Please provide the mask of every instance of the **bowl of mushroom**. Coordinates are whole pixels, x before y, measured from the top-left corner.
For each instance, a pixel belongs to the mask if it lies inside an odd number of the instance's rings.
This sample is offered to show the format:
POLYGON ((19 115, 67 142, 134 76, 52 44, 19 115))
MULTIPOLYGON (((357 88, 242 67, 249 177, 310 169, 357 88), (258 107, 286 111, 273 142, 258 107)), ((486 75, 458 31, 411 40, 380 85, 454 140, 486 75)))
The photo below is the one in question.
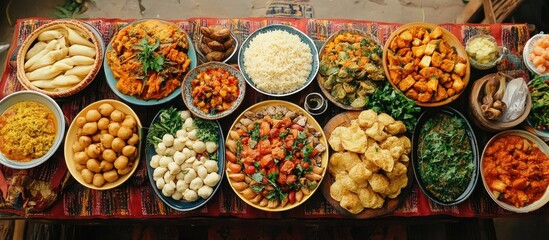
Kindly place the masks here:
POLYGON ((32 32, 24 41, 18 51, 17 58, 17 79, 26 89, 41 92, 53 98, 58 98, 67 97, 79 92, 91 83, 95 78, 101 66, 103 55, 104 44, 100 34, 92 25, 76 20, 56 20, 41 26, 32 32))
POLYGON ((219 122, 193 117, 188 110, 179 110, 172 107, 160 110, 152 122, 147 135, 147 169, 150 182, 156 194, 166 204, 177 211, 190 211, 198 208, 205 204, 215 193, 219 187, 223 176, 224 162, 224 147, 222 131, 219 122))
POLYGON ((73 120, 67 132, 64 148, 64 155, 68 170, 77 181, 86 187, 97 190, 106 190, 114 188, 125 182, 136 170, 139 162, 140 154, 140 136, 141 122, 133 110, 125 104, 119 101, 107 99, 95 102, 84 108, 73 120))

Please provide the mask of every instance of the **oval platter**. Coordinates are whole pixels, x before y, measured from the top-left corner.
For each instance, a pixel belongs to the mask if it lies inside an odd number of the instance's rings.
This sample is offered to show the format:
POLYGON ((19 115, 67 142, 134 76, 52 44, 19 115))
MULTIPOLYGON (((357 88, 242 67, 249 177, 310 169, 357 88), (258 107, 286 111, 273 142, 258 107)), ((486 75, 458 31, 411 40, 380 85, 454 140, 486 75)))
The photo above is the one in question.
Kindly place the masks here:
MULTIPOLYGON (((178 211, 191 211, 201 207, 209 201, 215 194, 219 188, 222 182, 223 177, 225 168, 225 160, 224 141, 223 132, 221 126, 218 121, 215 121, 218 127, 218 148, 217 152, 218 156, 218 173, 220 176, 220 180, 213 189, 212 193, 207 199, 199 198, 198 200, 191 202, 182 201, 173 199, 173 198, 164 196, 161 191, 156 187, 156 183, 153 178, 153 174, 154 170, 150 165, 151 159, 156 153, 154 147, 146 143, 145 153, 146 157, 146 161, 147 173, 151 186, 159 199, 167 205, 172 208, 178 211)), ((160 112, 152 119, 151 125, 160 121, 160 112)), ((185 109, 179 109, 182 110, 187 110, 185 109)))
POLYGON ((432 201, 442 205, 454 205, 463 202, 471 195, 474 190, 480 174, 479 169, 479 149, 476 138, 470 123, 468 121, 460 112, 450 107, 445 107, 441 108, 433 109, 423 113, 418 120, 412 139, 412 148, 411 161, 415 177, 420 188, 425 195, 432 201), (443 113, 448 115, 457 117, 464 121, 465 125, 464 126, 471 145, 473 161, 475 167, 468 185, 462 194, 455 200, 448 202, 441 201, 425 188, 424 184, 419 174, 417 147, 419 143, 419 136, 422 128, 428 120, 438 113, 443 113))

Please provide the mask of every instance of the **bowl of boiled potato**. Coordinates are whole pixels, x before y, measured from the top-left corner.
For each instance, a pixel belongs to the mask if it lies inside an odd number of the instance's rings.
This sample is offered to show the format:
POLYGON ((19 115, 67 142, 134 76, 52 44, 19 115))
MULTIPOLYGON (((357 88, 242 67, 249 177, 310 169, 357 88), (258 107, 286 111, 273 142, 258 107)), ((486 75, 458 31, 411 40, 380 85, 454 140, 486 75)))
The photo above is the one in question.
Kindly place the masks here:
POLYGON ((124 183, 136 170, 139 162, 140 154, 140 137, 139 130, 142 126, 138 117, 130 107, 119 101, 108 99, 94 102, 83 109, 73 120, 66 135, 64 153, 66 164, 72 176, 81 184, 91 189, 102 190, 112 189, 124 183))
POLYGON ((484 34, 480 34, 472 37, 466 42, 466 51, 468 55, 471 65, 475 68, 480 70, 484 70, 489 69, 497 65, 501 60, 504 55, 508 52, 507 48, 500 46, 498 46, 496 40, 493 36, 484 34))

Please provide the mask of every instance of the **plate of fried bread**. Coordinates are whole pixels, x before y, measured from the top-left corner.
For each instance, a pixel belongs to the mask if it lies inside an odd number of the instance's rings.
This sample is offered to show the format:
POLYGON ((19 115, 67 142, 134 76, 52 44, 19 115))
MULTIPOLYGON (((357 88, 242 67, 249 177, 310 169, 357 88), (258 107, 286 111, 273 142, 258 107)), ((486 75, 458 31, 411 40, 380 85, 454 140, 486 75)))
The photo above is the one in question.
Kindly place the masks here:
POLYGON ((331 149, 328 168, 329 174, 326 174, 322 189, 323 194, 329 203, 340 213, 350 217, 363 219, 370 218, 390 213, 400 206, 408 194, 411 188, 413 173, 410 168, 409 157, 411 150, 411 140, 405 135, 406 127, 401 121, 397 121, 385 113, 378 114, 372 109, 359 112, 344 112, 337 115, 330 120, 323 129, 331 149))

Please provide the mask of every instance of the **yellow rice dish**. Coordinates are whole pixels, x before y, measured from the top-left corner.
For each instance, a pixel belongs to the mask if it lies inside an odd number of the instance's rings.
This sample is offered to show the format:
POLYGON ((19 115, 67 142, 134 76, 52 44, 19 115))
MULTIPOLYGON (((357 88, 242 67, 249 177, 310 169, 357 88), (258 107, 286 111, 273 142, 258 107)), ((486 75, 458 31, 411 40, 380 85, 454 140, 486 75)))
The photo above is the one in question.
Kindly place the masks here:
POLYGON ((30 101, 24 101, 16 104, 7 109, 0 117, 0 150, 8 159, 26 162, 40 157, 46 154, 53 144, 55 140, 57 129, 56 119, 53 112, 47 107, 41 103, 30 101))

